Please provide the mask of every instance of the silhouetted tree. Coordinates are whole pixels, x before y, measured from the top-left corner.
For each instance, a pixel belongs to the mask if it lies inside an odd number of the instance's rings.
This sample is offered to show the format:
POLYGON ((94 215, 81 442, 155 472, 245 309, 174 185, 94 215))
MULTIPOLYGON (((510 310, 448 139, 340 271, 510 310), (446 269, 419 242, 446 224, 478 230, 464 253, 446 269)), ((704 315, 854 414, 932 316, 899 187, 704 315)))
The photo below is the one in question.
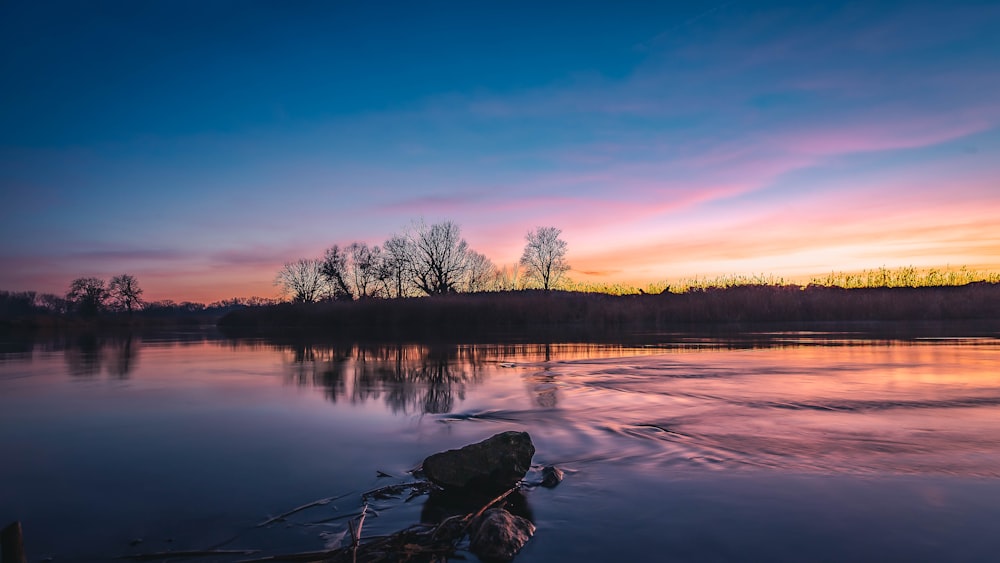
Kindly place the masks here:
POLYGON ((498 277, 498 270, 492 261, 484 255, 470 249, 467 254, 465 272, 463 283, 463 290, 467 292, 477 292, 486 291, 494 288, 498 277))
POLYGON ((322 270, 323 262, 319 260, 309 259, 300 259, 294 262, 285 263, 276 278, 275 284, 281 286, 283 295, 291 295, 294 302, 309 303, 319 300, 327 290, 327 282, 322 270))
POLYGON ((408 239, 399 235, 394 235, 384 242, 379 274, 379 278, 383 285, 387 296, 399 298, 410 295, 410 289, 412 277, 411 259, 412 253, 408 239))
POLYGON ((378 284, 380 272, 380 264, 382 260, 382 250, 377 245, 370 247, 364 242, 355 242, 347 247, 347 253, 349 257, 348 269, 356 298, 374 297, 379 289, 378 284))
POLYGON ((32 291, 16 292, 0 291, 0 318, 10 318, 25 315, 29 315, 35 313, 39 307, 36 304, 37 297, 36 292, 32 291))
POLYGON ((567 248, 566 242, 560 239, 561 230, 553 227, 539 227, 535 230, 529 232, 526 236, 527 243, 519 263, 525 268, 525 277, 539 284, 543 289, 547 290, 556 286, 569 267, 565 260, 567 248))
POLYGON ((74 310, 81 315, 86 316, 96 315, 104 309, 109 293, 104 280, 91 277, 73 279, 66 298, 72 305, 74 310))
POLYGON ((135 310, 142 307, 141 296, 143 291, 139 286, 135 277, 128 274, 122 274, 112 278, 109 285, 109 296, 112 304, 120 310, 123 310, 130 314, 135 310))
POLYGON ((323 260, 321 262, 320 271, 326 282, 329 296, 335 299, 342 300, 350 300, 354 297, 352 291, 347 281, 348 277, 347 264, 349 255, 336 244, 326 250, 323 260))
POLYGON ((417 288, 428 295, 438 295, 454 292, 465 271, 468 249, 468 243, 460 237, 460 227, 453 222, 447 221, 429 226, 422 222, 414 226, 408 234, 413 280, 417 288))
POLYGON ((52 294, 43 294, 38 297, 39 306, 48 312, 55 314, 65 314, 69 312, 71 308, 71 304, 66 298, 52 294))

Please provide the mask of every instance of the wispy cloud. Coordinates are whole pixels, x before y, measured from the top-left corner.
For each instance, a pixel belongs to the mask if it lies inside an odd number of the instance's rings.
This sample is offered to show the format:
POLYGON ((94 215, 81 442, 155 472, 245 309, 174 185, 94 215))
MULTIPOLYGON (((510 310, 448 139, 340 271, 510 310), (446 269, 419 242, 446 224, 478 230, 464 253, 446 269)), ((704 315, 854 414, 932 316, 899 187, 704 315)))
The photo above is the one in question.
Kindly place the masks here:
POLYGON ((471 206, 480 204, 490 199, 486 194, 473 192, 472 193, 429 195, 404 199, 385 203, 378 204, 376 208, 384 211, 409 213, 418 215, 430 212, 436 213, 441 212, 459 211, 471 206))
POLYGON ((175 249, 152 248, 148 249, 126 248, 116 249, 78 250, 69 252, 63 257, 72 260, 96 260, 117 262, 140 261, 169 261, 185 259, 189 257, 185 253, 175 249))

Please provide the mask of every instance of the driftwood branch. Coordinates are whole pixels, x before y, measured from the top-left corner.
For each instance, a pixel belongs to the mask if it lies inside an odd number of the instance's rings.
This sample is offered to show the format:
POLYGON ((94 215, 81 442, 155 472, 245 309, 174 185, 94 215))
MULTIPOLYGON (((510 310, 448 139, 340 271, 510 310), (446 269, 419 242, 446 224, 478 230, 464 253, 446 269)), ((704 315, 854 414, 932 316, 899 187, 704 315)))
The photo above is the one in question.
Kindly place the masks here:
POLYGON ((362 500, 367 501, 372 498, 381 499, 396 496, 405 490, 410 489, 421 492, 425 492, 435 487, 427 481, 414 481, 412 482, 382 486, 365 492, 361 494, 362 500))
POLYGON ((353 563, 357 563, 357 552, 361 539, 362 528, 366 517, 368 506, 366 502, 363 508, 357 524, 356 531, 353 526, 351 527, 353 539, 352 550, 352 559, 353 563))
POLYGON ((508 496, 520 488, 520 482, 502 494, 493 499, 481 508, 473 515, 471 517, 467 516, 467 521, 466 528, 475 520, 491 507, 503 500, 508 496))
MULTIPOLYGON (((360 511, 355 513, 351 513, 341 514, 320 520, 309 522, 302 525, 307 526, 313 526, 325 524, 339 520, 354 518, 361 515, 360 511)), ((368 506, 367 512, 377 517, 379 516, 379 512, 368 506)))
POLYGON ((256 527, 263 527, 282 520, 296 513, 318 506, 323 506, 341 498, 347 497, 350 493, 346 493, 335 497, 329 497, 316 500, 292 509, 258 524, 256 527))
POLYGON ((518 484, 491 500, 475 512, 449 517, 434 525, 426 524, 417 524, 386 536, 368 536, 362 540, 362 529, 367 514, 372 511, 366 502, 356 520, 349 520, 348 527, 351 537, 351 543, 333 550, 317 552, 292 553, 242 560, 236 563, 258 563, 310 561, 323 561, 353 563, 360 561, 383 562, 406 560, 415 557, 447 557, 454 553, 458 544, 466 534, 470 525, 487 510, 501 502, 520 488, 518 484))

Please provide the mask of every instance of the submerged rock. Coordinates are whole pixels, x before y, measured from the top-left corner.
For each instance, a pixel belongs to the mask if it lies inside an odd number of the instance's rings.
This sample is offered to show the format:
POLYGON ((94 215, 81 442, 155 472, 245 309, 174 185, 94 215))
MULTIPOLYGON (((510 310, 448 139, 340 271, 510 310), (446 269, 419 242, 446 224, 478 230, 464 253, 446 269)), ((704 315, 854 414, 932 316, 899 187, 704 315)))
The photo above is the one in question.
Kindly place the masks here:
POLYGON ((527 432, 508 431, 493 436, 483 441, 459 449, 436 453, 425 459, 423 463, 423 471, 428 479, 442 488, 471 489, 488 492, 501 492, 517 484, 527 474, 535 449, 527 432))
POLYGON ((564 479, 564 472, 560 469, 554 466, 545 466, 542 471, 542 480, 540 485, 547 488, 552 488, 558 485, 564 479))
POLYGON ((498 507, 485 511, 472 525, 471 530, 470 550, 480 558, 487 561, 510 561, 527 542, 536 530, 535 526, 528 520, 498 507))

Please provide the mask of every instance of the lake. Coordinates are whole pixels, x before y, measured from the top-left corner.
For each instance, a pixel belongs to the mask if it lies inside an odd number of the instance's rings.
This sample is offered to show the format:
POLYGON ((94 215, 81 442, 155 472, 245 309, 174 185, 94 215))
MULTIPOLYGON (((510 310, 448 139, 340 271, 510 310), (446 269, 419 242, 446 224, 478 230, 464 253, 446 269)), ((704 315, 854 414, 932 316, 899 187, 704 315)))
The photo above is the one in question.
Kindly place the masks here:
MULTIPOLYGON (((425 456, 509 430, 529 431, 536 448, 531 482, 542 465, 555 464, 567 473, 557 488, 530 487, 519 501, 538 529, 516 561, 997 561, 1000 543, 1000 338, 991 333, 954 331, 954 337, 883 337, 851 332, 756 332, 718 338, 675 334, 649 335, 624 343, 367 344, 225 339, 212 331, 151 335, 79 335, 49 340, 5 340, 0 347, 0 523, 21 520, 30 561, 101 561, 123 555, 213 548, 261 550, 259 555, 320 550, 344 541, 347 519, 361 509, 361 492, 406 481, 425 456), (267 519, 319 499, 334 499, 261 527, 267 519)), ((364 534, 386 534, 448 512, 436 497, 404 496, 373 501, 364 534)), ((236 561, 238 556, 195 559, 236 561)))

